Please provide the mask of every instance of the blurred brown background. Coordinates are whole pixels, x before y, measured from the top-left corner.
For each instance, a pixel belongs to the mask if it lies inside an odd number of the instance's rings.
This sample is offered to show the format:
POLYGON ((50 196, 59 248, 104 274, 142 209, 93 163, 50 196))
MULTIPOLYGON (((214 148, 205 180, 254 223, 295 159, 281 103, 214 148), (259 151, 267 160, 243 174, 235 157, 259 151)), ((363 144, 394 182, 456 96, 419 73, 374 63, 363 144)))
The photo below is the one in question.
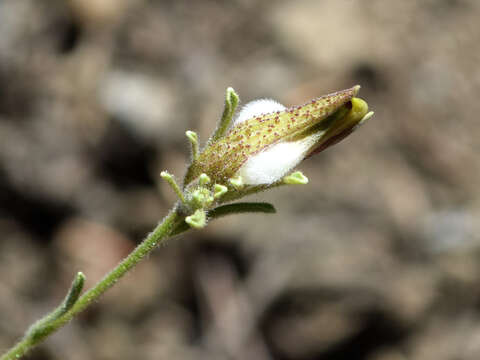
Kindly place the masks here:
POLYGON ((174 195, 158 178, 164 168, 181 177, 190 152, 183 131, 196 129, 205 141, 222 111, 225 87, 234 86, 244 103, 259 97, 272 97, 287 105, 299 104, 326 93, 361 83, 361 95, 376 113, 371 121, 347 140, 300 165, 310 180, 309 186, 282 188, 256 197, 276 204, 278 215, 245 215, 218 220, 202 231, 188 233, 158 250, 89 310, 34 351, 29 359, 182 359, 327 360, 480 359, 480 353, 480 139, 479 105, 480 79, 480 2, 476 0, 430 0, 418 1, 368 0, 231 1, 193 0, 1 0, 0 5, 0 309, 0 350, 11 346, 31 322, 59 303, 76 271, 83 270, 90 286, 134 247, 174 203, 174 195))

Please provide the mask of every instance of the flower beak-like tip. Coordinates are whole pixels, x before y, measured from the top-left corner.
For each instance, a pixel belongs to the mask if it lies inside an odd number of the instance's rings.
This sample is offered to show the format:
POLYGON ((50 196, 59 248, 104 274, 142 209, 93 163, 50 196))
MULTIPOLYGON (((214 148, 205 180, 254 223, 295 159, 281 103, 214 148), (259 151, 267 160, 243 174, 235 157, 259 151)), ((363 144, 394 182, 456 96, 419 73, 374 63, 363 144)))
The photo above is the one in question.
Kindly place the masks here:
POLYGON ((343 139, 374 114, 369 112, 367 102, 355 96, 359 93, 360 85, 348 89, 323 96, 304 105, 288 108, 272 100, 262 99, 245 105, 235 119, 227 134, 204 149, 194 167, 186 179, 186 183, 198 177, 200 173, 207 173, 215 183, 228 186, 232 178, 240 179, 244 185, 269 185, 279 181, 296 167, 303 159, 321 151, 343 139))
POLYGON ((331 124, 325 132, 322 131, 313 135, 314 137, 318 137, 318 141, 314 145, 307 154, 307 157, 320 152, 344 139, 373 116, 374 112, 369 112, 368 104, 363 99, 354 97, 350 101, 346 103, 343 109, 339 110, 331 119, 331 124))

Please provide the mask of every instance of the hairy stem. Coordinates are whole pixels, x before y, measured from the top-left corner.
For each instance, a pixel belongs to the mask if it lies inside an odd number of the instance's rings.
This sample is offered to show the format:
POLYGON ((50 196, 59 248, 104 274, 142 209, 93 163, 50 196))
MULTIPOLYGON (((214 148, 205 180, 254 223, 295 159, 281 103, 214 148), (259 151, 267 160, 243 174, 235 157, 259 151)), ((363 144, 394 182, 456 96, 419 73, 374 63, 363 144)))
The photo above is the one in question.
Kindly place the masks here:
MULTIPOLYGON (((151 252, 163 241, 169 237, 175 232, 177 234, 176 228, 184 222, 184 217, 175 210, 172 210, 142 242, 123 260, 101 280, 97 284, 87 291, 66 311, 62 312, 57 308, 31 326, 22 340, 0 357, 0 360, 12 360, 19 359, 35 346, 40 343, 53 333, 69 322, 72 318, 85 309, 95 301, 147 255, 151 252)), ((60 307, 65 306, 62 303, 60 307)))

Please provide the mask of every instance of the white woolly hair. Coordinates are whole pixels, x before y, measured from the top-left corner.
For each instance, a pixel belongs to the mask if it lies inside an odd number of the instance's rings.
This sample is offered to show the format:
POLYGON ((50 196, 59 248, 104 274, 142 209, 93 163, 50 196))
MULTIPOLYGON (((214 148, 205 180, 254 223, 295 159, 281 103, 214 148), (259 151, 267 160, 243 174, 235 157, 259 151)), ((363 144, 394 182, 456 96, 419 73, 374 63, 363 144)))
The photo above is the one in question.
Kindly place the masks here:
POLYGON ((238 173, 245 184, 253 185, 270 184, 281 179, 284 176, 303 160, 307 152, 316 140, 316 136, 312 136, 299 141, 291 142, 278 143, 251 157, 243 164, 238 173))
POLYGON ((243 106, 237 117, 233 120, 233 126, 237 125, 247 120, 263 114, 272 113, 278 111, 283 111, 286 109, 285 106, 272 99, 259 99, 250 102, 243 106))

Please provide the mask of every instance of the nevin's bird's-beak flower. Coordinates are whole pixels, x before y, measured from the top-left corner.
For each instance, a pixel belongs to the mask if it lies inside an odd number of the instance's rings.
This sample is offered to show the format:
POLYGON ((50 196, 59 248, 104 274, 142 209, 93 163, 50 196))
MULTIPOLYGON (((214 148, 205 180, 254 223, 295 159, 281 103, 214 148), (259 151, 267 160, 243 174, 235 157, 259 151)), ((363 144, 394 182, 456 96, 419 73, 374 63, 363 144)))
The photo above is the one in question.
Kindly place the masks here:
POLYGON ((205 227, 209 220, 230 214, 249 213, 275 213, 275 209, 271 204, 254 202, 232 202, 244 196, 277 186, 307 184, 308 180, 301 172, 293 170, 302 160, 340 141, 374 114, 368 111, 367 103, 356 97, 360 87, 354 87, 321 97, 301 106, 287 108, 272 100, 257 100, 246 105, 238 115, 234 117, 239 98, 232 88, 227 89, 223 115, 216 129, 204 148, 200 151, 198 135, 192 131, 187 131, 186 135, 192 146, 192 158, 181 187, 170 173, 162 170, 161 174, 178 196, 178 200, 170 212, 138 246, 94 286, 82 294, 85 276, 79 271, 61 304, 52 311, 31 325, 21 340, 4 354, 0 355, 0 359, 18 359, 27 353, 34 346, 46 338, 95 301, 143 259, 166 240, 191 228, 197 229, 205 227))
POLYGON ((321 97, 301 106, 287 108, 272 100, 258 100, 246 105, 234 120, 232 125, 226 135, 205 148, 191 168, 186 179, 187 184, 202 173, 208 174, 216 183, 228 185, 231 179, 240 179, 244 185, 267 185, 278 181, 301 162, 305 157, 322 150, 345 137, 374 113, 368 113, 368 106, 365 101, 355 97, 360 87, 356 86, 351 88, 321 97))
MULTIPOLYGON (((184 180, 183 191, 177 186, 176 190, 187 213, 193 214, 185 220, 193 227, 202 227, 206 220, 202 213, 221 203, 234 200, 249 194, 283 184, 305 184, 309 180, 300 172, 291 172, 302 160, 329 147, 343 139, 373 115, 365 101, 356 97, 361 86, 354 87, 323 96, 303 105, 287 108, 275 101, 266 99, 258 100, 246 104, 234 118, 235 109, 238 103, 238 97, 232 88, 227 89, 225 109, 219 126, 203 150, 199 151, 198 136, 193 132, 187 130, 187 136, 191 142, 193 159, 184 180)), ((174 182, 171 176, 167 180, 174 182)))

